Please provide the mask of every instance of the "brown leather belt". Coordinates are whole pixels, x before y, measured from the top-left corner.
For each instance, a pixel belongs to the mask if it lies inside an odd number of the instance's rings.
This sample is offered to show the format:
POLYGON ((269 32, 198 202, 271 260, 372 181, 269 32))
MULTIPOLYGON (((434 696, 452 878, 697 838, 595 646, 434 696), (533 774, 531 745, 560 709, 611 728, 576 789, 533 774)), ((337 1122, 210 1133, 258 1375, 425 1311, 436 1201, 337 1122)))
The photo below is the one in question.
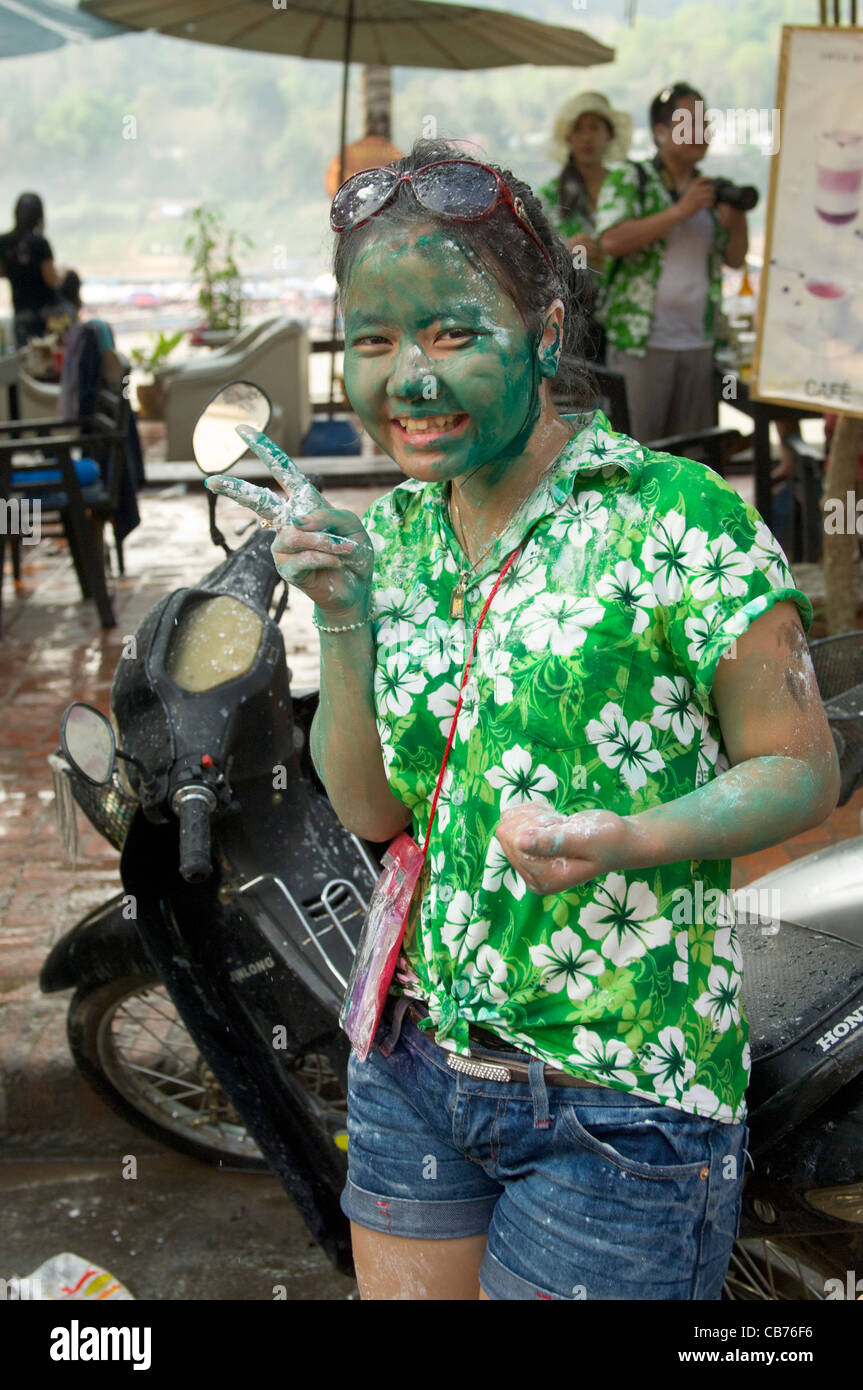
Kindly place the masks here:
MULTIPOLYGON (((503 1040, 478 1025, 470 1024, 468 1029, 472 1055, 467 1058, 443 1048, 449 1068, 475 1078, 496 1081, 527 1080, 531 1057, 514 1049, 503 1040), (506 1053, 506 1057, 496 1058, 498 1052, 506 1053)), ((559 1086, 594 1087, 598 1084, 564 1071, 551 1068, 546 1062, 543 1075, 547 1085, 559 1086)), ((406 1015, 415 1025, 428 1016, 428 1011, 423 1011, 414 1004, 408 1004, 406 1015)), ((438 1045, 433 1030, 423 1034, 438 1045)))

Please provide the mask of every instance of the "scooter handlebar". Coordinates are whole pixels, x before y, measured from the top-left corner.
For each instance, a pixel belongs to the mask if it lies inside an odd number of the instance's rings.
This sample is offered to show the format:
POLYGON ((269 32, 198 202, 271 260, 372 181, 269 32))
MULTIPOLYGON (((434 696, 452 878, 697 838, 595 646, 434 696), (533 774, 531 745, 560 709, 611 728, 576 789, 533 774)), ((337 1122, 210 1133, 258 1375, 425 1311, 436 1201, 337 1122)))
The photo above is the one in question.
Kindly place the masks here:
POLYGON ((179 870, 182 877, 187 883, 199 883, 208 879, 212 874, 211 851, 210 817, 217 804, 215 795, 207 786, 194 785, 181 788, 173 795, 172 807, 180 822, 180 859, 179 870))

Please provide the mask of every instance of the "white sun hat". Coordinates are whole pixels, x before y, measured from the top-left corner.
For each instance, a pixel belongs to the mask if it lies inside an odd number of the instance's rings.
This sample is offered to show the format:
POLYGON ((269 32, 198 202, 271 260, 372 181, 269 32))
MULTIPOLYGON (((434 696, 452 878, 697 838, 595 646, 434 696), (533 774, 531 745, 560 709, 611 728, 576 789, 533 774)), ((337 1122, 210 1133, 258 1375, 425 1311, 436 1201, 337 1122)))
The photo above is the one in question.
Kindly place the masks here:
POLYGON ((630 145, 633 126, 632 118, 627 114, 612 108, 607 98, 601 93, 590 91, 580 93, 566 102, 561 108, 556 118, 551 141, 548 148, 551 157, 559 164, 566 164, 571 154, 567 138, 581 115, 588 113, 599 115, 608 122, 614 133, 602 157, 605 162, 613 162, 625 159, 630 145))

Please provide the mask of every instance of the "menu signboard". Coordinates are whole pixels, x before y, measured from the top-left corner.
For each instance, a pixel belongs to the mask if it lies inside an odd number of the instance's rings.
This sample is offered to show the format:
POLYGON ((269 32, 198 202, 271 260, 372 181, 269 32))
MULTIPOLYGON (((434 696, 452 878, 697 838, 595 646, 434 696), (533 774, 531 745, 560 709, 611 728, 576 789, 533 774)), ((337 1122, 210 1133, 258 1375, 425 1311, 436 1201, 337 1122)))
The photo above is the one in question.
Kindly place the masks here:
POLYGON ((782 130, 772 162, 767 218, 767 231, 751 389, 754 398, 863 416, 863 75, 863 28, 784 26, 782 36, 777 101, 782 130))

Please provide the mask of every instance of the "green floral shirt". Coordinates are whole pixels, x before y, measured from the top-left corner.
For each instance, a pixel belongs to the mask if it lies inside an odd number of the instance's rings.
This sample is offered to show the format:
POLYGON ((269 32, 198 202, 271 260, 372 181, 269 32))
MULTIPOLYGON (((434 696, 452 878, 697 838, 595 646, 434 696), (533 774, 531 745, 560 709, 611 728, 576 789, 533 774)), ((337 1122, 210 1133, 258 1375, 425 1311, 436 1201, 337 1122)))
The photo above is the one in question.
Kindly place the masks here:
POLYGON ((566 1072, 726 1123, 744 1119, 749 1056, 728 860, 683 861, 645 869, 614 871, 564 892, 537 896, 509 863, 494 832, 503 809, 529 802, 566 814, 601 807, 627 816, 683 796, 729 767, 710 690, 719 660, 754 619, 785 598, 796 601, 807 630, 813 615, 768 527, 730 485, 700 463, 644 449, 595 412, 572 419, 577 431, 480 567, 466 596, 464 621, 448 618, 462 555, 448 519, 445 485, 408 480, 374 503, 363 518, 375 548, 372 612, 376 646, 375 699, 377 722, 390 787, 413 812, 413 835, 422 846, 470 637, 504 559, 527 536, 526 545, 504 577, 481 630, 436 813, 427 863, 409 920, 394 991, 427 999, 438 1043, 468 1055, 471 1021, 566 1072))
MULTIPOLYGON (((597 314, 611 345, 640 357, 645 355, 652 327, 655 298, 667 244, 666 238, 659 238, 638 251, 623 257, 606 261, 597 314)), ((642 166, 647 176, 642 200, 636 169, 632 161, 613 165, 600 190, 595 219, 597 237, 623 221, 653 215, 671 206, 673 200, 653 162, 649 161, 642 166)), ((719 224, 715 211, 711 210, 715 232, 713 245, 708 257, 708 292, 705 311, 705 336, 716 344, 724 340, 725 326, 721 311, 722 287, 722 255, 730 233, 719 224)))

